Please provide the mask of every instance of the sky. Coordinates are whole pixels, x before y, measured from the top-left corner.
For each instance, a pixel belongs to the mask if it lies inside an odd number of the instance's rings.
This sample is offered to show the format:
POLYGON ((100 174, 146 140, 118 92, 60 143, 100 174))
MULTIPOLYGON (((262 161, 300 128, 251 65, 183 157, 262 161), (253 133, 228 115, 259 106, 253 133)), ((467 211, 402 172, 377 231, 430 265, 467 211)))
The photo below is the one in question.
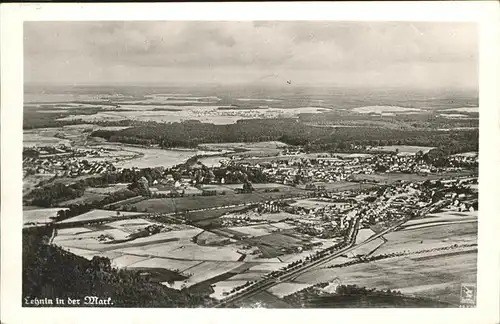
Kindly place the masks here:
POLYGON ((157 85, 256 84, 281 85, 290 80, 292 84, 316 86, 454 88, 476 89, 478 81, 478 53, 477 26, 473 23, 429 22, 403 22, 267 21, 227 22, 192 21, 160 22, 25 22, 24 27, 24 83, 64 84, 69 85, 100 84, 153 84, 157 85))

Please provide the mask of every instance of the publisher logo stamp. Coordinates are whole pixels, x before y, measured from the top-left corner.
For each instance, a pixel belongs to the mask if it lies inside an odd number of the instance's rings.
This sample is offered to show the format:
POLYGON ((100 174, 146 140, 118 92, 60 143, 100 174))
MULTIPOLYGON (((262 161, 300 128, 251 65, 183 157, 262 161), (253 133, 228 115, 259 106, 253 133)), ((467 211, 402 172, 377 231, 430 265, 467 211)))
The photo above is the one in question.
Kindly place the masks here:
POLYGON ((460 296, 461 304, 468 305, 475 305, 476 303, 476 295, 477 297, 476 285, 474 284, 462 283, 461 286, 461 291, 460 296))

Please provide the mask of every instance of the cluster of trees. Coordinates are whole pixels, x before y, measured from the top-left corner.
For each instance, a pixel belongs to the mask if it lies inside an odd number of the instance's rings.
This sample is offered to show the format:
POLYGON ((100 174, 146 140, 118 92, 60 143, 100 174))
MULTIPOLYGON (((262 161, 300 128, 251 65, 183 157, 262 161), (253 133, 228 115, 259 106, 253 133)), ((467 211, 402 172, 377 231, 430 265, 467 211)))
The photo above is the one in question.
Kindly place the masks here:
POLYGON ((164 175, 166 170, 160 166, 156 168, 144 168, 139 170, 125 169, 119 172, 115 173, 110 173, 103 175, 104 181, 110 183, 131 183, 139 181, 143 177, 148 180, 149 185, 153 184, 154 180, 160 180, 164 175))
POLYGON ((36 150, 32 148, 23 148, 23 154, 22 152, 23 158, 23 159, 28 158, 38 158, 39 156, 39 152, 36 150))
POLYGON ((204 196, 215 196, 217 195, 217 191, 215 190, 206 190, 208 191, 203 191, 201 195, 204 196))
MULTIPOLYGON (((200 169, 193 170, 188 167, 183 169, 146 168, 138 170, 128 169, 124 169, 119 172, 110 172, 94 177, 89 177, 68 185, 60 183, 45 184, 43 187, 34 189, 25 198, 25 205, 29 204, 42 207, 52 207, 57 205, 62 202, 83 196, 86 187, 106 187, 113 184, 120 183, 129 183, 128 190, 122 190, 108 195, 101 200, 84 203, 91 208, 101 208, 106 205, 138 195, 145 197, 153 197, 149 187, 153 185, 154 181, 163 179, 167 174, 171 174, 174 181, 180 180, 183 174, 188 176, 199 184, 206 184, 210 183, 214 180, 218 182, 224 179, 224 183, 231 184, 242 183, 246 192, 252 192, 251 182, 256 182, 258 183, 267 182, 267 178, 260 169, 252 169, 237 165, 217 168, 211 170, 204 166, 200 169)), ((174 192, 163 196, 166 198, 184 196, 183 193, 174 192)), ((216 195, 217 193, 208 191, 204 191, 203 195, 216 195)), ((74 217, 76 208, 69 207, 73 210, 68 214, 74 217)))
POLYGON ((356 285, 339 285, 336 289, 336 294, 339 295, 366 295, 375 294, 390 295, 394 295, 401 296, 402 294, 401 292, 394 290, 387 289, 385 290, 378 290, 374 288, 369 289, 365 287, 359 287, 356 285))
MULTIPOLYGON (((166 194, 162 193, 155 193, 154 192, 153 197, 158 198, 176 198, 188 196, 188 195, 185 194, 184 191, 176 191, 172 190, 172 191, 166 194)), ((192 196, 196 196, 198 194, 192 194, 192 196)), ((221 194, 223 194, 222 192, 221 194)))
MULTIPOLYGON (((317 252, 307 257, 303 260, 297 261, 293 263, 292 268, 298 267, 301 264, 315 261, 326 256, 326 255, 334 253, 347 246, 349 242, 351 242, 357 236, 353 234, 357 232, 356 224, 357 224, 355 220, 352 220, 348 231, 345 232, 344 236, 344 240, 326 249, 317 252)), ((281 276, 285 272, 292 269, 288 267, 283 268, 272 272, 267 275, 270 277, 277 277, 281 276)))
POLYGON ((268 182, 268 178, 260 168, 250 168, 235 164, 231 164, 226 166, 216 167, 210 169, 203 165, 197 168, 193 168, 193 165, 188 165, 184 164, 177 167, 177 169, 167 170, 166 173, 171 173, 174 180, 178 180, 183 176, 187 176, 194 182, 197 184, 209 184, 215 182, 219 183, 223 181, 224 184, 239 184, 247 182, 258 183, 264 183, 268 182))
POLYGON ((130 198, 137 196, 137 193, 129 190, 122 190, 111 194, 100 200, 95 200, 80 204, 72 204, 68 206, 68 209, 62 209, 57 212, 57 216, 53 219, 56 221, 59 221, 83 214, 90 211, 94 209, 98 209, 103 208, 107 205, 130 198))
MULTIPOLYGON (((150 186, 154 180, 161 179, 166 171, 162 168, 146 168, 138 170, 124 169, 119 172, 115 172, 105 173, 95 177, 90 177, 79 180, 72 184, 67 185, 60 183, 53 183, 33 190, 24 198, 33 205, 44 207, 51 207, 63 201, 74 199, 80 197, 84 194, 85 188, 92 187, 105 187, 112 184, 121 183, 132 183, 132 188, 138 195, 149 194, 141 191, 142 187, 136 185, 141 178, 146 178, 150 186)), ((108 199, 110 204, 118 199, 112 194, 108 197, 104 198, 104 202, 108 199)), ((118 196, 127 196, 126 192, 117 193, 118 196)), ((130 198, 130 194, 129 196, 122 199, 130 198)))
POLYGON ((149 188, 150 180, 149 180, 144 176, 133 182, 128 186, 128 189, 133 191, 138 195, 149 198, 153 195, 152 194, 149 188))
POLYGON ((25 130, 43 128, 57 128, 69 125, 77 125, 85 123, 81 120, 58 120, 58 118, 62 118, 66 116, 59 114, 48 114, 38 114, 35 116, 29 117, 24 115, 23 125, 23 129, 25 130))
POLYGON ((89 204, 83 204, 79 205, 73 205, 67 209, 62 209, 57 212, 57 216, 53 218, 56 222, 80 215, 90 211, 94 208, 89 204))
POLYGON ((41 188, 37 188, 31 191, 25 198, 26 200, 31 201, 32 205, 43 207, 51 207, 55 205, 60 202, 77 198, 83 196, 85 188, 80 183, 76 183, 71 185, 67 185, 60 183, 55 183, 55 184, 41 188))
POLYGON ((370 126, 332 128, 311 126, 293 119, 256 119, 252 120, 240 120, 236 124, 226 125, 217 125, 192 121, 165 124, 153 123, 143 126, 139 126, 116 131, 100 130, 93 132, 92 136, 102 137, 108 140, 139 144, 157 144, 164 148, 181 147, 195 147, 199 144, 204 143, 239 142, 257 142, 275 140, 279 140, 291 145, 304 145, 307 151, 319 151, 342 152, 359 151, 359 146, 411 145, 439 147, 449 154, 477 150, 478 146, 478 129, 454 131, 441 131, 429 129, 407 129, 370 126))
MULTIPOLYGON (((400 291, 388 289, 381 289, 361 287, 354 285, 343 285, 338 285, 334 294, 318 295, 316 287, 309 287, 305 289, 288 296, 284 297, 284 302, 301 307, 328 308, 368 307, 455 307, 446 303, 430 299, 404 296, 400 291)), ((322 284, 322 288, 327 284, 322 284)))
MULTIPOLYGON (((78 296, 98 296, 104 298, 111 297, 115 307, 196 307, 205 306, 210 303, 210 299, 202 296, 194 296, 185 291, 178 291, 167 287, 151 280, 146 276, 142 276, 139 271, 134 271, 112 268, 110 259, 103 257, 94 257, 91 261, 75 255, 55 246, 44 244, 51 232, 44 228, 37 232, 23 233, 23 254, 22 293, 23 297, 41 296, 55 300, 56 297, 61 299, 74 298, 78 296)), ((58 307, 71 305, 52 305, 58 307)))

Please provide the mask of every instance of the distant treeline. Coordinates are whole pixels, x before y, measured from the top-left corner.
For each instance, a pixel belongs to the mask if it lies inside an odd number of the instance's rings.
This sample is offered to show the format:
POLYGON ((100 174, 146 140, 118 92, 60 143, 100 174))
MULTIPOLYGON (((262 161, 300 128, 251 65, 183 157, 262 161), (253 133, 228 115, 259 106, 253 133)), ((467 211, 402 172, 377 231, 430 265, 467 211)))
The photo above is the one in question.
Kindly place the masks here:
POLYGON ((184 147, 194 148, 203 143, 249 142, 280 141, 290 145, 302 145, 309 152, 329 152, 348 151, 355 146, 362 145, 367 146, 408 145, 438 147, 446 154, 450 154, 478 150, 478 129, 454 131, 445 131, 422 129, 402 129, 379 127, 340 127, 336 128, 318 127, 307 125, 295 119, 255 119, 253 120, 240 120, 236 124, 224 125, 217 125, 192 121, 164 124, 150 123, 146 126, 138 126, 116 131, 100 130, 93 132, 91 136, 100 137, 113 141, 134 144, 150 145, 155 144, 165 148, 184 147))
POLYGON ((314 113, 304 113, 299 115, 299 120, 307 124, 313 124, 325 126, 332 125, 359 126, 374 126, 378 125, 395 128, 440 129, 450 129, 460 127, 479 127, 478 112, 455 112, 465 117, 463 118, 449 118, 438 114, 434 111, 430 110, 425 112, 420 112, 417 114, 398 114, 392 115, 370 114, 355 114, 350 111, 333 111, 320 114, 314 113))

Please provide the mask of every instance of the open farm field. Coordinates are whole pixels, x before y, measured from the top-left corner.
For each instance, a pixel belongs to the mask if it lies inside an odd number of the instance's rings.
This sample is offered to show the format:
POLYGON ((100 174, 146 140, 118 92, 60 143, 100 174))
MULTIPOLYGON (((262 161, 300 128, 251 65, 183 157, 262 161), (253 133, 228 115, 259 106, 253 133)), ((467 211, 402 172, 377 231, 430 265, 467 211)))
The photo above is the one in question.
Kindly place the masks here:
POLYGON ((399 290, 407 294, 432 298, 447 302, 458 304, 460 300, 460 283, 476 283, 477 251, 461 254, 442 254, 423 260, 413 260, 409 258, 392 258, 354 265, 342 268, 325 269, 312 271, 298 277, 295 282, 305 283, 330 281, 337 277, 343 285, 354 284, 362 287, 382 289, 394 289, 399 290))
POLYGON ((438 226, 406 230, 401 230, 384 235, 387 242, 380 247, 373 255, 404 251, 406 250, 411 251, 429 249, 436 247, 449 246, 455 244, 462 244, 477 243, 477 222, 469 222, 467 223, 447 224, 438 226))
MULTIPOLYGON (((101 187, 97 188, 91 187, 85 189, 85 193, 95 194, 100 195, 107 195, 118 192, 124 189, 123 187, 114 185, 113 186, 105 187, 101 187)), ((125 188, 126 190, 126 185, 125 188)))
MULTIPOLYGON (((266 189, 278 189, 281 191, 293 191, 295 188, 291 186, 286 185, 277 183, 253 183, 252 186, 255 190, 260 191, 262 191, 266 189)), ((241 185, 233 185, 236 186, 243 186, 241 185)), ((233 186, 231 185, 230 185, 228 186, 233 186)))
POLYGON ((133 204, 138 210, 147 210, 148 212, 169 213, 180 212, 203 209, 221 207, 229 205, 239 205, 245 203, 244 194, 240 195, 230 195, 214 197, 210 196, 205 196, 173 198, 155 198, 146 200, 133 204))
POLYGON ((459 108, 451 108, 443 110, 444 111, 453 111, 462 112, 475 113, 479 113, 479 107, 461 107, 459 108))
POLYGON ((161 268, 170 270, 174 271, 177 270, 182 273, 184 270, 195 266, 203 262, 201 261, 179 260, 174 259, 162 258, 146 258, 126 266, 131 269, 138 268, 161 268))
POLYGON ((241 150, 258 150, 262 151, 269 150, 275 150, 283 148, 289 146, 283 142, 275 141, 267 141, 267 142, 231 143, 208 143, 198 145, 201 149, 216 150, 236 150, 234 149, 241 150))
POLYGON ((55 217, 57 216, 57 212, 62 209, 67 209, 65 208, 41 208, 39 209, 31 209, 27 210, 23 209, 23 222, 24 224, 33 222, 34 223, 49 223, 53 221, 50 217, 55 217))
POLYGON ((290 282, 283 282, 267 290, 270 293, 280 298, 290 295, 296 292, 309 287, 313 285, 313 284, 298 283, 290 282))
POLYGON ((227 246, 202 246, 195 244, 189 244, 185 244, 179 245, 179 247, 175 249, 170 251, 168 255, 173 258, 192 260, 220 261, 236 261, 240 259, 241 255, 237 251, 239 250, 234 246, 229 245, 227 246))
POLYGON ((290 263, 300 260, 302 260, 309 256, 310 256, 316 251, 319 249, 312 249, 314 250, 310 250, 297 253, 288 254, 280 255, 278 258, 279 260, 283 262, 290 263))
POLYGON ((132 265, 141 261, 146 260, 149 258, 144 256, 139 256, 123 254, 111 260, 112 264, 117 267, 120 268, 124 268, 128 266, 132 265))
POLYGON ((249 281, 253 281, 257 280, 261 278, 266 274, 270 272, 271 271, 250 271, 248 270, 246 271, 238 274, 234 276, 227 280, 236 281, 242 281, 244 282, 249 281))
POLYGON ((373 230, 364 228, 359 230, 357 235, 356 238, 355 244, 359 244, 365 241, 375 234, 375 233, 373 230))
POLYGON ((281 230, 290 230, 295 228, 295 226, 284 222, 276 222, 271 224, 272 226, 281 230))
POLYGON ((278 270, 283 267, 288 265, 288 263, 276 262, 261 262, 260 264, 254 265, 247 270, 250 272, 262 272, 270 272, 278 270))
MULTIPOLYGON (((174 250, 191 249, 197 245, 191 242, 192 237, 200 233, 201 229, 194 228, 182 230, 166 232, 162 232, 154 235, 138 238, 128 241, 116 242, 99 242, 98 237, 104 235, 119 240, 125 239, 129 234, 126 230, 107 226, 100 228, 85 228, 76 232, 66 232, 68 229, 61 229, 57 232, 62 234, 55 236, 54 243, 63 247, 83 248, 87 250, 92 250, 96 252, 118 252, 118 253, 149 257, 166 257, 170 256, 169 252, 174 250)), ((228 253, 235 251, 235 248, 227 248, 230 252, 207 248, 201 252, 206 252, 208 257, 215 257, 217 260, 217 253, 222 254, 221 259, 227 258, 228 253)), ((239 258, 239 254, 233 254, 235 258, 239 258)), ((181 255, 178 259, 184 259, 181 255)), ((205 259, 202 255, 201 259, 205 259)))
POLYGON ((226 185, 208 184, 204 184, 202 185, 201 186, 201 190, 206 191, 215 191, 218 193, 223 193, 221 192, 230 193, 234 193, 237 188, 241 189, 243 185, 241 184, 230 184, 226 185))
POLYGON ((269 234, 258 236, 246 239, 242 241, 251 245, 258 246, 261 251, 264 258, 274 258, 284 254, 280 249, 286 249, 302 247, 303 244, 308 242, 309 240, 301 238, 297 236, 287 235, 281 232, 277 232, 269 234))
POLYGON ((50 181, 51 184, 55 184, 58 183, 66 185, 70 185, 78 182, 78 181, 90 178, 98 178, 102 175, 95 174, 92 174, 88 175, 83 175, 75 177, 58 177, 53 180, 54 181, 50 181))
POLYGON ((211 286, 213 287, 214 292, 209 296, 211 297, 220 300, 226 297, 224 293, 228 293, 234 288, 240 286, 246 283, 247 280, 229 280, 227 281, 220 281, 211 286))
POLYGON ((86 190, 82 196, 74 199, 68 200, 65 201, 58 204, 60 206, 67 207, 71 205, 87 204, 96 201, 100 201, 104 199, 107 195, 104 193, 97 193, 90 191, 86 190))
POLYGON ((319 208, 331 206, 346 206, 350 204, 340 202, 336 202, 331 200, 323 199, 312 198, 308 198, 306 199, 299 199, 290 204, 291 206, 307 208, 319 208))
MULTIPOLYGON (((349 257, 355 257, 359 255, 365 256, 369 254, 375 253, 379 247, 386 243, 385 242, 382 238, 378 238, 374 240, 347 253, 348 258, 349 257)), ((337 263, 336 262, 330 263, 327 265, 332 265, 337 263)))
POLYGON ((414 219, 407 222, 402 226, 401 226, 399 230, 406 230, 445 225, 462 223, 477 222, 478 218, 478 211, 470 212, 441 211, 443 212, 430 214, 423 218, 414 219))
POLYGON ((146 210, 149 212, 170 213, 187 211, 213 208, 230 207, 236 207, 278 198, 303 194, 304 191, 298 189, 285 193, 277 192, 260 193, 238 194, 211 196, 202 196, 161 199, 149 199, 133 204, 138 210, 146 210))
POLYGON ((57 230, 57 236, 61 236, 60 237, 64 236, 83 235, 81 234, 91 233, 95 231, 91 228, 87 227, 71 227, 69 228, 62 228, 57 230))
MULTIPOLYGON (((157 222, 143 219, 133 218, 135 219, 128 219, 104 224, 111 228, 116 228, 131 234, 138 231, 142 230, 148 226, 157 225, 161 226, 162 224, 157 222)), ((172 229, 167 227, 163 230, 171 230, 173 233, 184 229, 172 229)), ((186 226, 185 231, 190 228, 186 226)))
POLYGON ((23 147, 33 147, 50 146, 54 146, 65 145, 69 146, 71 143, 69 140, 56 137, 52 136, 41 136, 37 134, 33 133, 24 133, 23 138, 23 147))
MULTIPOLYGON (((98 130, 116 131, 128 128, 127 126, 101 126, 94 124, 77 124, 73 125, 65 125, 58 127, 54 127, 31 129, 24 130, 23 133, 24 146, 28 147, 31 146, 39 146, 43 144, 47 144, 50 146, 60 141, 67 145, 72 144, 79 148, 84 149, 90 148, 87 141, 89 139, 88 135, 92 132, 98 130)), ((40 111, 44 113, 48 111, 40 111)))
POLYGON ((301 160, 299 159, 303 156, 302 155, 294 156, 296 155, 288 156, 276 155, 272 155, 270 156, 258 156, 244 157, 238 161, 239 163, 244 164, 254 165, 261 164, 285 161, 292 161, 301 160))
POLYGON ((34 175, 29 175, 24 177, 22 182, 23 186, 23 197, 33 190, 41 183, 49 180, 54 177, 54 174, 36 174, 34 175))
POLYGON ((187 277, 175 271, 170 270, 165 268, 146 268, 134 267, 133 270, 137 270, 148 275, 149 281, 158 283, 163 284, 172 284, 176 281, 185 280, 187 277))
POLYGON ((230 239, 226 236, 219 235, 215 233, 206 231, 204 231, 204 232, 197 236, 197 240, 196 243, 200 245, 214 246, 215 245, 224 245, 230 242, 230 239))
POLYGON ((191 212, 186 215, 185 218, 196 223, 199 226, 209 226, 212 222, 212 220, 216 219, 224 215, 238 212, 246 209, 248 206, 239 206, 237 207, 223 207, 216 209, 201 211, 191 212))
POLYGON ((241 233, 246 236, 256 237, 258 236, 267 235, 273 233, 273 232, 279 230, 271 225, 267 225, 265 224, 263 225, 241 226, 227 228, 233 231, 235 231, 241 233))
POLYGON ((287 185, 276 183, 256 183, 251 185, 257 190, 260 189, 272 189, 276 188, 281 189, 293 189, 293 187, 287 185))
POLYGON ((171 167, 183 163, 191 157, 195 155, 204 153, 196 150, 167 150, 156 148, 143 148, 126 145, 117 144, 121 149, 129 152, 135 155, 135 157, 130 159, 120 161, 114 164, 118 168, 130 168, 134 167, 138 168, 171 167))
POLYGON ((85 221, 90 221, 110 219, 119 219, 124 216, 136 216, 143 215, 143 213, 129 212, 119 212, 119 214, 115 211, 103 210, 99 209, 95 209, 86 213, 62 221, 59 223, 71 223, 85 221))
POLYGON ((244 263, 241 262, 217 262, 207 261, 183 271, 192 275, 184 281, 179 281, 174 283, 173 287, 178 289, 192 286, 215 277, 225 274, 239 267, 244 263))

